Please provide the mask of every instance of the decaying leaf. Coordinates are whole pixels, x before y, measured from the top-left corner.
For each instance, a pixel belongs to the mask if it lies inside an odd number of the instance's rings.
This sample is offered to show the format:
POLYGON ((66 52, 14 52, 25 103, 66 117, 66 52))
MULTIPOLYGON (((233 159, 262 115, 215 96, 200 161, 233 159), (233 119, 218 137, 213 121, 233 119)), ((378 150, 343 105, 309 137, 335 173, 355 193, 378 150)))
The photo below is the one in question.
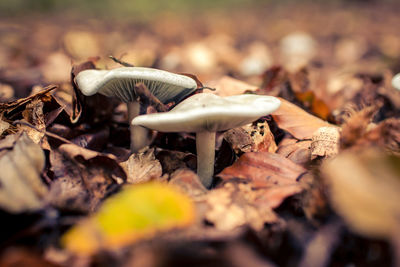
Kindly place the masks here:
POLYGON ((322 166, 322 170, 323 176, 329 186, 330 192, 329 196, 332 202, 332 205, 336 212, 343 217, 343 218, 353 230, 368 237, 377 238, 384 238, 388 240, 398 232, 400 225, 400 193, 399 167, 400 163, 399 157, 389 156, 378 150, 369 148, 359 151, 350 151, 342 152, 334 158, 326 162, 322 166))
POLYGON ((156 159, 154 153, 154 149, 149 149, 144 151, 140 151, 131 155, 127 161, 120 163, 127 175, 127 182, 133 184, 147 182, 153 179, 159 178, 162 174, 162 170, 160 162, 156 159))
POLYGON ((208 191, 207 190, 204 186, 199 179, 198 175, 192 171, 188 169, 180 169, 171 174, 171 177, 169 183, 179 188, 188 195, 193 198, 195 198, 204 194, 208 191))
POLYGON ((336 127, 321 127, 316 131, 312 137, 311 150, 311 158, 314 159, 318 157, 318 156, 323 157, 331 157, 337 155, 339 151, 340 129, 336 127))
POLYGON ((214 224, 217 229, 225 231, 230 231, 241 226, 248 225, 257 230, 261 230, 265 223, 272 223, 277 221, 278 217, 273 210, 277 207, 288 197, 301 192, 302 190, 299 185, 278 185, 268 188, 254 189, 251 184, 239 183, 232 181, 224 184, 224 185, 209 192, 204 198, 208 208, 205 214, 206 220, 214 224))
POLYGON ((280 155, 267 152, 250 152, 244 154, 231 166, 224 169, 218 176, 225 180, 237 178, 242 179, 246 181, 250 181, 254 187, 267 187, 281 185, 290 185, 297 184, 297 180, 306 170, 302 167, 294 163, 290 160, 280 155))
POLYGON ((47 192, 47 188, 41 179, 40 175, 44 167, 45 161, 45 157, 41 148, 28 137, 25 132, 20 135, 10 135, 0 143, 6 144, 1 147, 0 168, 0 205, 2 209, 15 213, 39 210, 43 205, 43 199, 47 192))
MULTIPOLYGON (((372 123, 368 124, 366 128, 360 132, 361 134, 357 139, 353 138, 356 136, 351 137, 348 134, 346 138, 342 138, 341 141, 343 141, 342 145, 351 145, 356 147, 377 146, 381 147, 394 154, 400 155, 400 119, 394 118, 389 118, 377 124, 372 123)), ((345 132, 349 133, 347 128, 345 132)))
POLYGON ((341 128, 340 145, 343 149, 351 146, 358 142, 366 133, 368 130, 368 126, 371 122, 374 115, 377 111, 378 106, 369 106, 359 110, 349 110, 349 114, 346 119, 345 123, 343 124, 341 128))
POLYGON ((253 191, 250 185, 241 183, 232 183, 228 182, 222 187, 210 191, 206 197, 205 201, 208 205, 208 209, 204 217, 218 229, 225 231, 230 231, 238 227, 248 224, 253 228, 258 230, 262 229, 264 223, 271 223, 276 221, 278 218, 269 205, 256 205, 257 192, 253 191))
POLYGON ((190 199, 172 186, 153 182, 151 183, 126 186, 123 190, 114 196, 106 200, 98 212, 91 217, 82 221, 63 236, 62 241, 63 245, 69 250, 78 254, 92 254, 102 249, 116 249, 142 239, 150 238, 160 231, 167 231, 172 229, 185 227, 189 225, 194 221, 195 213, 194 206, 190 199))
MULTIPOLYGON (((44 136, 45 136, 45 132, 46 126, 43 110, 44 104, 42 100, 38 98, 34 98, 26 105, 25 109, 22 113, 24 120, 35 126, 36 129, 22 125, 21 126, 22 129, 27 132, 28 136, 36 143, 41 144, 44 136)), ((49 147, 48 145, 45 146, 49 147)))
POLYGON ((331 126, 330 124, 308 113, 299 107, 289 102, 284 99, 280 98, 281 101, 281 105, 279 109, 272 113, 272 116, 279 128, 284 129, 295 137, 299 139, 308 139, 312 137, 313 133, 321 127, 327 126, 331 126))
POLYGON ((251 124, 243 126, 243 127, 250 135, 253 142, 252 152, 269 152, 273 153, 276 151, 277 147, 272 133, 270 130, 268 123, 266 121, 262 122, 257 122, 255 125, 251 124))
POLYGON ((53 205, 59 208, 69 210, 76 210, 86 212, 95 210, 103 198, 115 190, 118 185, 126 180, 126 175, 121 167, 113 156, 108 155, 86 149, 73 144, 63 144, 57 149, 50 151, 50 160, 56 181, 52 182, 48 196, 48 201, 53 205))
POLYGON ((44 99, 49 98, 50 94, 49 93, 54 90, 57 89, 57 85, 49 85, 41 91, 35 94, 25 98, 21 98, 11 102, 7 103, 1 103, 0 106, 0 112, 4 112, 8 115, 10 114, 17 109, 23 106, 24 106, 30 102, 34 99, 44 99))
POLYGON ((278 151, 277 149, 276 153, 281 155, 293 161, 293 162, 302 166, 306 166, 309 162, 311 158, 311 153, 310 149, 311 141, 309 140, 298 140, 288 135, 288 136, 283 139, 279 144, 278 151))
POLYGON ((277 147, 275 142, 274 137, 270 130, 267 122, 258 122, 255 124, 250 124, 240 127, 228 130, 224 134, 224 138, 232 147, 236 154, 247 152, 260 152, 264 151, 272 153, 276 151, 277 147))
POLYGON ((194 154, 178 151, 167 150, 163 149, 165 150, 158 151, 156 155, 156 157, 160 162, 162 166, 163 173, 171 174, 175 171, 182 168, 186 168, 195 169, 196 165, 196 158, 194 154))
POLYGON ((251 152, 251 149, 254 144, 252 139, 248 132, 242 127, 238 127, 229 130, 224 133, 224 139, 229 143, 236 154, 248 152, 251 152))
POLYGON ((0 118, 0 136, 10 127, 10 123, 6 122, 3 118, 0 118))

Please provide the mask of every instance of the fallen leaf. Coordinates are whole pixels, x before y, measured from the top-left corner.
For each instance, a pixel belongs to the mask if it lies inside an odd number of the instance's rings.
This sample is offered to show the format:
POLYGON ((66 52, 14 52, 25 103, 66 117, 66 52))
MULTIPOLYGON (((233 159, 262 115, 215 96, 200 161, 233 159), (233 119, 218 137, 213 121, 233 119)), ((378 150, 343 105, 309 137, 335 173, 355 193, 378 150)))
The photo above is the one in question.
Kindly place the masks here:
POLYGON ((267 122, 268 121, 262 121, 264 122, 259 122, 252 124, 250 124, 243 126, 244 130, 249 133, 253 142, 253 146, 252 147, 251 152, 269 152, 274 153, 277 149, 277 145, 276 145, 274 137, 271 131, 267 122))
POLYGON ((250 185, 241 183, 228 182, 221 187, 210 191, 205 197, 205 202, 208 206, 205 216, 206 220, 214 224, 217 229, 225 231, 230 231, 242 226, 248 225, 257 230, 261 230, 265 223, 271 223, 277 221, 278 217, 273 211, 271 207, 267 205, 257 205, 256 200, 257 195, 250 185))
POLYGON ((130 156, 128 160, 120 163, 122 167, 127 175, 127 183, 133 184, 147 182, 154 179, 160 178, 162 175, 162 170, 160 162, 156 159, 154 153, 154 149, 150 149, 143 151, 139 151, 138 153, 134 153, 130 156))
POLYGON ((224 133, 224 138, 230 145, 235 152, 236 154, 248 152, 251 152, 251 149, 254 144, 252 139, 249 133, 242 127, 238 127, 229 130, 224 133))
POLYGON ((304 92, 296 92, 295 94, 298 100, 304 105, 309 108, 310 111, 317 115, 321 118, 327 120, 331 112, 330 108, 326 105, 324 101, 318 98, 313 91, 306 91, 304 92))
POLYGON ((258 88, 256 86, 248 84, 242 81, 233 78, 228 76, 223 76, 223 77, 215 81, 210 82, 207 84, 208 86, 217 89, 211 93, 213 93, 223 97, 227 96, 236 95, 242 94, 247 91, 254 91, 258 88))
POLYGON ((48 191, 40 176, 45 164, 45 157, 41 148, 28 137, 25 132, 20 135, 10 135, 0 143, 5 143, 0 152, 2 155, 0 158, 0 185, 0 206, 6 211, 14 213, 33 211, 43 208, 43 199, 48 191), (12 144, 12 147, 6 147, 12 144))
POLYGON ((6 122, 3 118, 0 117, 0 136, 11 126, 10 123, 6 122))
POLYGON ((179 151, 165 150, 166 149, 159 151, 156 153, 156 157, 160 162, 162 167, 163 173, 171 174, 175 171, 179 169, 185 168, 189 168, 195 170, 196 168, 196 158, 194 154, 179 151))
POLYGON ((43 109, 44 105, 43 101, 38 98, 34 98, 26 105, 25 109, 22 113, 23 118, 28 122, 33 125, 36 129, 22 125, 20 126, 28 135, 35 143, 40 144, 44 147, 48 148, 49 146, 46 140, 44 139, 46 126, 43 109))
POLYGON ((204 195, 207 191, 207 190, 204 186, 199 179, 198 175, 191 170, 187 169, 179 169, 171 174, 171 178, 170 179, 169 184, 173 185, 179 188, 188 195, 192 198, 195 198, 204 195))
POLYGON ((341 153, 334 158, 325 162, 322 166, 322 171, 323 177, 329 187, 329 197, 332 203, 334 209, 345 221, 350 228, 354 231, 365 236, 373 238, 382 238, 389 240, 397 233, 400 226, 400 207, 398 204, 400 201, 400 191, 399 168, 400 162, 399 158, 387 155, 376 149, 369 148, 358 151, 346 151, 341 153))
POLYGON ((264 151, 271 152, 275 152, 277 148, 273 135, 269 128, 268 124, 265 120, 264 122, 259 122, 228 130, 224 134, 224 139, 229 143, 236 154, 248 152, 260 152, 264 151))
POLYGON ((231 166, 226 168, 220 173, 216 175, 224 180, 228 180, 237 178, 252 182, 253 187, 260 188, 281 185, 290 185, 297 184, 297 179, 307 171, 304 168, 294 163, 290 160, 280 155, 267 152, 250 152, 244 154, 231 166))
POLYGON ((310 149, 311 141, 309 140, 300 140, 300 141, 290 136, 291 137, 285 137, 279 144, 279 146, 276 152, 276 153, 281 155, 293 161, 293 162, 302 166, 307 166, 307 165, 310 161, 311 157, 311 153, 310 149))
POLYGON ((56 179, 51 184, 50 191, 47 197, 48 202, 61 209, 85 212, 94 211, 103 199, 117 188, 119 184, 126 180, 126 174, 113 156, 108 155, 86 149, 73 144, 64 144, 59 147, 50 151, 50 162, 56 179))
POLYGON ((0 103, 0 112, 4 113, 6 117, 12 116, 14 111, 22 107, 23 107, 34 99, 48 99, 50 96, 50 92, 58 88, 56 85, 50 85, 46 87, 41 91, 35 94, 25 98, 21 98, 11 102, 5 103, 0 103))
POLYGON ((288 132, 298 139, 308 139, 312 137, 313 133, 321 127, 328 126, 333 126, 328 123, 308 113, 299 107, 285 100, 286 99, 279 98, 281 101, 281 105, 279 109, 275 111, 271 114, 278 127, 288 132))
POLYGON ((66 233, 62 238, 61 243, 69 250, 78 254, 93 254, 101 249, 110 250, 120 248, 136 241, 154 236, 157 232, 166 231, 173 229, 186 227, 194 221, 195 215, 194 205, 188 197, 172 186, 153 182, 151 183, 126 186, 123 190, 105 201, 98 212, 91 217, 82 221, 66 233))
POLYGON ((320 127, 314 134, 312 138, 311 147, 311 158, 314 159, 318 157, 331 157, 337 155, 339 152, 340 129, 336 127, 320 127))

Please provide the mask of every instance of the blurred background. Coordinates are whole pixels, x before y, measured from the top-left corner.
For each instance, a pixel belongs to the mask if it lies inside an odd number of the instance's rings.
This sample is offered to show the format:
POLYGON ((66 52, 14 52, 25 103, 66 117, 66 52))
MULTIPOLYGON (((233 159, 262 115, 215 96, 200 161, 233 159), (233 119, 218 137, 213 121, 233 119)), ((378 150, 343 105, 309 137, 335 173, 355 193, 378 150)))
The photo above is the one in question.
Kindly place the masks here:
POLYGON ((68 1, 46 0, 2 0, 0 4, 0 82, 12 86, 18 96, 26 95, 35 84, 68 83, 71 65, 96 58, 96 66, 100 68, 113 68, 120 65, 107 58, 111 55, 136 66, 149 66, 179 72, 195 73, 205 83, 227 75, 258 85, 262 83, 262 73, 274 66, 282 66, 293 74, 305 67, 311 72, 316 68, 318 91, 338 91, 343 85, 340 77, 357 72, 381 75, 386 72, 394 73, 400 71, 400 48, 399 5, 397 0, 373 1, 339 1, 305 1, 217 0, 192 1, 176 0, 166 1, 124 0, 68 1), (24 71, 24 78, 19 74, 24 71))

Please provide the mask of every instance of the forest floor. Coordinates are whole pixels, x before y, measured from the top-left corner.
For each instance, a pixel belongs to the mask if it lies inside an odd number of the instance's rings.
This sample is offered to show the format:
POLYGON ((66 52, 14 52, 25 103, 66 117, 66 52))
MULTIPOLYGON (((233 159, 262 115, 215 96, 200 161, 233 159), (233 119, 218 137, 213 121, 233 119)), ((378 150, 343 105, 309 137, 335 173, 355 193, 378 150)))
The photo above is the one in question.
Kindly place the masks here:
MULTIPOLYGON (((229 12, 217 11, 186 15, 169 13, 159 14, 151 20, 105 19, 49 14, 0 19, 0 221, 0 266, 400 266, 400 93, 392 84, 392 77, 400 71, 400 6, 371 1, 337 5, 293 4, 246 8, 229 12), (205 189, 196 173, 196 140, 194 133, 176 133, 151 132, 151 144, 135 154, 130 152, 130 135, 126 104, 103 95, 83 96, 74 79, 83 69, 115 69, 126 64, 194 75, 205 86, 215 89, 202 91, 223 97, 247 93, 280 97, 280 108, 250 124, 217 133, 215 168, 212 186, 205 189)), ((178 103, 172 102, 163 106, 170 110, 178 103)), ((143 113, 156 111, 151 105, 143 113)), ((143 95, 139 101, 149 102, 143 95)))

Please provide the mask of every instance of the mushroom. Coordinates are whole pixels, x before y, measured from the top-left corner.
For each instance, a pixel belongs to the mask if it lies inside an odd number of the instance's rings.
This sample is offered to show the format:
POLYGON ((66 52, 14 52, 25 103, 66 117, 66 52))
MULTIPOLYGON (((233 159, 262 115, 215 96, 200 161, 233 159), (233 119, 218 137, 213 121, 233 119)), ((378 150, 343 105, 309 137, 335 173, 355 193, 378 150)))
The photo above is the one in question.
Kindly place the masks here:
POLYGON ((140 125, 150 129, 165 132, 196 132, 197 172, 202 183, 208 188, 212 183, 212 177, 214 172, 215 140, 216 132, 226 130, 247 124, 278 109, 280 105, 280 100, 272 96, 244 95, 239 95, 223 97, 208 93, 202 93, 191 96, 180 103, 168 112, 156 113, 138 116, 132 120, 132 125, 140 125))
MULTIPOLYGON (((129 122, 140 113, 140 103, 138 100, 138 95, 135 90, 136 84, 143 83, 154 96, 164 104, 172 102, 178 103, 197 89, 197 84, 195 80, 187 76, 176 74, 161 70, 141 67, 122 67, 110 70, 85 70, 81 72, 76 76, 75 81, 81 91, 84 95, 89 96, 99 93, 109 97, 117 97, 122 101, 127 103, 128 115, 129 122)), ((148 144, 148 130, 142 127, 130 125, 131 139, 131 151, 136 152, 148 144)))
POLYGON ((395 75, 392 80, 392 86, 398 90, 400 90, 400 73, 399 73, 395 75))

